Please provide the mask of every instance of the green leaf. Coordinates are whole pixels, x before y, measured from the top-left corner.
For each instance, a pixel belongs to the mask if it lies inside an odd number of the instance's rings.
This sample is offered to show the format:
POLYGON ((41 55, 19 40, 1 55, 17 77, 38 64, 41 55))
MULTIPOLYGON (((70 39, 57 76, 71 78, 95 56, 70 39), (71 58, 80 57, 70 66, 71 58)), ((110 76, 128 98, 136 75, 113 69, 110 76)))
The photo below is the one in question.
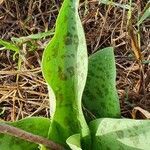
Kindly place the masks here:
POLYGON ((52 140, 65 146, 66 144, 66 139, 70 136, 76 133, 82 133, 82 137, 89 135, 89 130, 85 120, 83 114, 81 106, 81 99, 85 84, 87 75, 87 67, 88 63, 87 50, 84 32, 82 26, 78 13, 78 6, 79 0, 65 0, 62 6, 57 19, 56 24, 55 35, 47 46, 44 51, 42 62, 42 69, 43 75, 45 79, 48 84, 52 89, 55 95, 56 99, 54 106, 53 104, 54 110, 54 114, 52 118, 52 122, 49 133, 49 138, 52 140))
POLYGON ((40 144, 39 147, 40 150, 48 150, 45 146, 40 144))
MULTIPOLYGON (((29 117, 31 118, 27 118, 14 122, 5 122, 8 124, 13 126, 24 130, 31 133, 41 136, 46 137, 48 136, 48 132, 50 125, 50 120, 46 118, 40 117, 29 117)), ((18 138, 14 137, 8 135, 0 134, 0 150, 38 150, 38 145, 27 141, 22 140, 18 138)))
POLYGON ((14 44, 10 42, 5 41, 1 39, 0 40, 0 46, 1 44, 4 48, 5 49, 15 51, 17 53, 19 53, 19 47, 18 47, 14 44))
POLYGON ((150 64, 150 60, 143 60, 142 63, 145 64, 150 64))
POLYGON ((101 150, 99 149, 106 150, 149 150, 150 146, 150 120, 141 120, 121 119, 115 119, 105 118, 103 119, 98 119, 91 122, 90 125, 91 133, 93 138, 92 141, 93 141, 92 146, 93 144, 92 149, 95 150, 101 150))
POLYGON ((75 134, 71 136, 66 140, 66 142, 72 150, 82 150, 81 146, 81 142, 80 139, 81 141, 80 134, 75 134))
MULTIPOLYGON (((116 73, 115 60, 114 56, 113 49, 112 47, 107 47, 97 52, 89 57, 89 67, 87 80, 83 96, 83 104, 86 109, 92 113, 96 118, 107 117, 113 117, 111 118, 119 117, 121 116, 118 96, 116 88, 116 73)), ((84 115, 89 119, 86 120, 90 120, 89 117, 89 113, 88 115, 84 115)))
POLYGON ((142 14, 139 19, 138 23, 136 24, 141 25, 139 24, 143 23, 143 21, 149 17, 150 17, 150 1, 149 1, 146 6, 142 14))
POLYGON ((46 37, 52 35, 54 35, 54 31, 50 30, 50 31, 38 33, 36 34, 31 34, 31 35, 18 38, 13 37, 10 39, 14 42, 18 43, 22 43, 33 40, 38 40, 46 37))
POLYGON ((99 0, 99 2, 106 5, 110 5, 118 7, 125 9, 130 9, 130 6, 126 4, 122 4, 114 2, 112 1, 114 0, 99 0))

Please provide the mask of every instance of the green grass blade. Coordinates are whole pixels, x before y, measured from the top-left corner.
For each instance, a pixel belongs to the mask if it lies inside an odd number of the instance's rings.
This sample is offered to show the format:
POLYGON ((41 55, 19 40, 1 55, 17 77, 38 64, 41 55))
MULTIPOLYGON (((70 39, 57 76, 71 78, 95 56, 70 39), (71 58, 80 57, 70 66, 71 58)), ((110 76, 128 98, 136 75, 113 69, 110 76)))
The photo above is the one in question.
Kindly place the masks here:
POLYGON ((137 24, 139 25, 143 23, 143 21, 150 17, 150 1, 149 1, 146 6, 142 14, 139 19, 139 20, 137 24))
POLYGON ((11 50, 17 53, 19 53, 19 47, 18 47, 14 44, 10 42, 5 41, 5 40, 0 39, 0 45, 4 47, 4 49, 9 50, 11 50))
POLYGON ((18 38, 13 37, 10 39, 14 42, 18 43, 22 43, 32 40, 38 40, 49 36, 54 35, 54 31, 52 30, 50 30, 50 31, 38 33, 36 34, 31 34, 31 35, 18 38))
POLYGON ((106 5, 110 5, 118 7, 125 9, 128 9, 126 10, 130 9, 130 6, 126 4, 121 4, 114 2, 111 0, 99 0, 99 2, 106 5))

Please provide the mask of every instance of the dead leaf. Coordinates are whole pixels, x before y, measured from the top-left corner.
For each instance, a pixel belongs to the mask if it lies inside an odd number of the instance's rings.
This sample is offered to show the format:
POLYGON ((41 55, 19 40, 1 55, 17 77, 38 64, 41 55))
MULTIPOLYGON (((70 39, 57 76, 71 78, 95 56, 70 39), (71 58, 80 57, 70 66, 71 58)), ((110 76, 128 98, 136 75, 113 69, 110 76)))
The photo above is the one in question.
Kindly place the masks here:
POLYGON ((131 23, 129 23, 128 30, 129 38, 130 36, 132 50, 137 60, 143 61, 142 60, 142 55, 141 50, 138 43, 138 40, 136 32, 131 23))
POLYGON ((2 4, 4 0, 0 0, 0 4, 2 4))
POLYGON ((149 112, 145 110, 140 107, 135 107, 132 111, 132 115, 133 119, 136 119, 137 117, 137 112, 141 113, 139 114, 142 115, 143 118, 150 119, 150 113, 149 112))

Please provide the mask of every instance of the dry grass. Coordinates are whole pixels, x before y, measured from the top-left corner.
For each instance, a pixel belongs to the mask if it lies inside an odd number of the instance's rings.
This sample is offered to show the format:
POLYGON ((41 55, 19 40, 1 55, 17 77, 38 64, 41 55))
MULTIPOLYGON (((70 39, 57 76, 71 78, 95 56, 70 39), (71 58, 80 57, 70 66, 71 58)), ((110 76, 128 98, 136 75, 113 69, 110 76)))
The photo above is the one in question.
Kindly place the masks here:
MULTIPOLYGON (((144 76, 145 86, 141 83, 141 70, 137 61, 132 53, 131 47, 127 33, 127 10, 117 7, 108 6, 101 4, 93 0, 89 1, 82 1, 79 10, 81 18, 85 31, 89 55, 99 48, 103 48, 110 45, 114 47, 115 51, 117 71, 117 87, 120 98, 120 102, 122 110, 122 115, 126 117, 133 117, 133 109, 138 106, 150 112, 150 86, 149 82, 150 74, 148 63, 143 65, 144 76), (138 89, 142 87, 141 91, 138 89)), ((44 45, 50 40, 51 37, 45 39, 33 41, 31 45, 36 45, 36 51, 30 51, 30 47, 28 47, 28 43, 24 43, 21 47, 21 55, 22 61, 20 70, 18 67, 18 62, 13 60, 12 52, 8 51, 0 51, 0 118, 5 120, 14 121, 29 116, 49 116, 48 91, 44 80, 41 74, 40 63, 44 45)), ((7 40, 10 40, 13 36, 17 37, 26 36, 32 34, 49 30, 53 28, 56 20, 57 15, 61 5, 60 0, 45 0, 41 1, 31 0, 22 1, 16 0, 5 0, 0 6, 0 38, 7 40)), ((145 60, 150 60, 150 37, 150 26, 148 20, 141 26, 141 50, 145 60)), ((140 108, 136 118, 144 118, 140 108)), ((137 10, 135 10, 133 23, 136 24, 137 14, 137 10)), ((140 6, 142 10, 146 4, 146 0, 140 2, 141 6, 140 6)), ((119 3, 127 3, 127 0, 118 0, 119 3)))

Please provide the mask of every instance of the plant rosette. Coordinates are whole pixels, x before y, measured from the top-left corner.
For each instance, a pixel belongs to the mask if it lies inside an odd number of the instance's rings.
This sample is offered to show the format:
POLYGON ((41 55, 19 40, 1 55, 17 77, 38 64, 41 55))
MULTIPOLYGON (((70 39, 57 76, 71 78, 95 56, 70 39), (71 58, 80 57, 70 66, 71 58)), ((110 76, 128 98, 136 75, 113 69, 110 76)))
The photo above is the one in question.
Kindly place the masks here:
MULTIPOLYGON (((85 36, 79 16, 78 11, 79 0, 64 0, 62 7, 57 18, 55 33, 52 39, 48 44, 44 51, 42 61, 42 69, 43 75, 48 85, 49 93, 51 101, 51 119, 40 117, 34 117, 26 118, 16 122, 11 123, 9 122, 1 122, 0 125, 4 124, 18 128, 33 134, 34 135, 38 135, 46 138, 60 145, 65 149, 80 150, 121 150, 149 150, 150 144, 150 120, 121 119, 119 100, 116 88, 116 71, 114 54, 111 46, 98 51, 88 58, 85 36)), ((38 144, 30 141, 23 140, 17 137, 13 137, 12 135, 4 134, 3 131, 0 135, 0 150, 37 150, 39 149, 44 150, 53 149, 52 147, 48 147, 39 142, 38 144)))

